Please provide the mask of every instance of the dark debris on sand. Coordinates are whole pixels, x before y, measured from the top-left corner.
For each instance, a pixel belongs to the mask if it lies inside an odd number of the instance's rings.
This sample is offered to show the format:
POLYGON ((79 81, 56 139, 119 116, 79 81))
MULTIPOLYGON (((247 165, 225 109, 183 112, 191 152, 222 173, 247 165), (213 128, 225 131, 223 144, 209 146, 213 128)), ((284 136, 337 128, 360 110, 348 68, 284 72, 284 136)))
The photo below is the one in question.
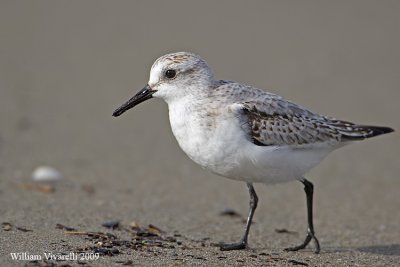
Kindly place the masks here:
MULTIPOLYGON (((89 244, 69 247, 69 251, 77 253, 96 253, 102 257, 116 257, 113 262, 117 265, 122 266, 131 266, 136 265, 132 258, 120 258, 132 255, 146 258, 161 257, 166 257, 172 266, 179 265, 193 264, 198 265, 213 265, 216 261, 222 264, 249 266, 249 265, 266 266, 279 264, 308 266, 308 264, 294 259, 289 260, 274 254, 265 253, 250 249, 240 252, 240 257, 232 257, 231 252, 225 253, 213 248, 220 246, 207 237, 199 240, 192 239, 184 236, 177 232, 169 234, 152 224, 143 227, 134 221, 129 224, 124 224, 117 220, 112 220, 102 224, 102 227, 106 227, 107 231, 84 231, 60 224, 56 224, 56 229, 62 230, 65 235, 80 237, 88 241, 89 244)), ((37 262, 30 262, 25 266, 69 266, 68 263, 77 266, 75 262, 58 262, 41 261, 37 262)), ((91 262, 80 262, 78 266, 90 266, 91 262)), ((238 215, 232 214, 227 215, 235 217, 238 215)), ((284 233, 291 232, 285 230, 284 233)))

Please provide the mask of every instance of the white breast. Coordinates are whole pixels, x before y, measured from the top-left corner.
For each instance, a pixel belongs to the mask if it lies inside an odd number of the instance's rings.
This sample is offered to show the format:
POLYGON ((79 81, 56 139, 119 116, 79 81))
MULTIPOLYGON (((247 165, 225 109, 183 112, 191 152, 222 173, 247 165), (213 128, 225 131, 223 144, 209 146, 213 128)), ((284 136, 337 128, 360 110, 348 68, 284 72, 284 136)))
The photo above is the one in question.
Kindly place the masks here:
POLYGON ((227 111, 218 113, 214 112, 199 110, 193 112, 194 105, 187 105, 182 102, 174 103, 169 105, 169 114, 172 131, 183 151, 194 161, 201 166, 215 173, 225 176, 236 163, 236 156, 241 143, 245 141, 244 134, 239 127, 239 124, 233 114, 227 111))

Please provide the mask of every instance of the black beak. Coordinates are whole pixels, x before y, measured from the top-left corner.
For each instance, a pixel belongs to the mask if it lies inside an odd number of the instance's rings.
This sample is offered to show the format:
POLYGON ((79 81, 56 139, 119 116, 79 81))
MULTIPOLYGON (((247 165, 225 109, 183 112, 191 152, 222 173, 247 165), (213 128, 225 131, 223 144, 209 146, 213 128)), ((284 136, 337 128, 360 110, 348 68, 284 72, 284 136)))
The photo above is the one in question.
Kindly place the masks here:
POLYGON ((113 116, 116 117, 120 116, 121 114, 139 104, 140 103, 152 98, 152 93, 153 95, 156 91, 157 90, 152 90, 149 85, 147 85, 134 96, 125 103, 118 108, 113 112, 113 116))

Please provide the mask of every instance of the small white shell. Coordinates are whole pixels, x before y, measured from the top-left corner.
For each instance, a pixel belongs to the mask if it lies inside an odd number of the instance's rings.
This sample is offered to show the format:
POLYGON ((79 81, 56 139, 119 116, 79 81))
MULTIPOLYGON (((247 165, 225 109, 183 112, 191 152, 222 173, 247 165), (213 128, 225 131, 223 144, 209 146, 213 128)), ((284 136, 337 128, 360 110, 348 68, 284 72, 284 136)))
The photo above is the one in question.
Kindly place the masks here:
POLYGON ((32 178, 34 181, 41 182, 53 182, 61 179, 62 178, 62 174, 59 171, 52 167, 46 166, 39 166, 34 170, 32 174, 32 178))

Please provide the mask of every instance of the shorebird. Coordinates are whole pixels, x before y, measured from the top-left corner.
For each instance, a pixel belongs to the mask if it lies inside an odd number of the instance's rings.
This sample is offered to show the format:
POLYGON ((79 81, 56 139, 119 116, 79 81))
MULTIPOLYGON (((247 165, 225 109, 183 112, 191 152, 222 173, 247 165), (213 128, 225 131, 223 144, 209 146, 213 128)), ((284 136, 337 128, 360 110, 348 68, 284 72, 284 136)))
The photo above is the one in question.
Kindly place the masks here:
POLYGON ((232 179, 246 182, 250 196, 250 207, 244 234, 239 242, 231 244, 220 243, 220 250, 234 250, 247 248, 248 236, 253 216, 257 206, 258 198, 252 183, 274 184, 296 180, 303 184, 306 197, 308 227, 305 239, 300 245, 287 248, 288 252, 303 249, 313 240, 316 254, 321 250, 314 231, 313 220, 313 184, 304 178, 304 174, 321 162, 324 157, 334 150, 348 144, 379 135, 392 132, 392 128, 386 127, 361 125, 317 114, 279 96, 238 82, 223 80, 214 80, 213 72, 206 62, 196 54, 185 52, 179 52, 161 56, 152 64, 148 84, 112 114, 116 117, 144 101, 153 98, 162 98, 168 105, 170 122, 173 133, 182 149, 194 162, 216 174, 232 179))

